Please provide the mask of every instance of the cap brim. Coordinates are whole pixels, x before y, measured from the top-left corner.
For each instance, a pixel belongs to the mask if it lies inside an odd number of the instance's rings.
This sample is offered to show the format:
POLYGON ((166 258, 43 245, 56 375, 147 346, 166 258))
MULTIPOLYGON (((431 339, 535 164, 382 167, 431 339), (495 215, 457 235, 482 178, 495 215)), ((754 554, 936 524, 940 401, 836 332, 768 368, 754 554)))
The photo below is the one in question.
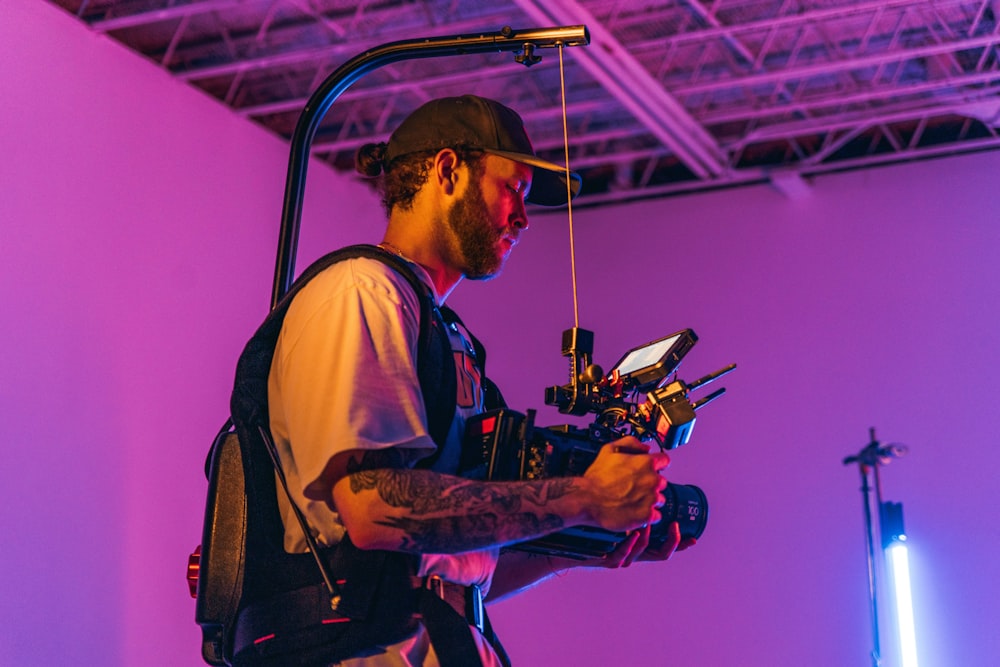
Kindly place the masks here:
MULTIPOLYGON (((532 155, 506 151, 485 149, 486 152, 526 164, 534 168, 531 188, 526 199, 528 203, 545 206, 559 206, 567 203, 567 181, 565 168, 532 155)), ((570 172, 569 187, 571 197, 576 197, 580 191, 582 184, 582 179, 580 175, 574 172, 570 172)))

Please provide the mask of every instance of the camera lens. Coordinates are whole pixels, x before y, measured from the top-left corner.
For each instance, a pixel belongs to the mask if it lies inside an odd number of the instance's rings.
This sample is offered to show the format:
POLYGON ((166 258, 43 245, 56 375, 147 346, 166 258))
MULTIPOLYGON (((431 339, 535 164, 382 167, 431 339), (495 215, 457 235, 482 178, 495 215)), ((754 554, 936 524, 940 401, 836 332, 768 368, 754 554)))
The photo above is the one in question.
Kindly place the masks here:
POLYGON ((662 520, 652 526, 650 537, 650 547, 659 548, 667 541, 669 525, 674 521, 678 522, 682 539, 687 537, 700 538, 706 527, 708 515, 708 504, 706 495, 699 487, 692 485, 683 485, 668 483, 664 491, 665 503, 661 509, 662 520))

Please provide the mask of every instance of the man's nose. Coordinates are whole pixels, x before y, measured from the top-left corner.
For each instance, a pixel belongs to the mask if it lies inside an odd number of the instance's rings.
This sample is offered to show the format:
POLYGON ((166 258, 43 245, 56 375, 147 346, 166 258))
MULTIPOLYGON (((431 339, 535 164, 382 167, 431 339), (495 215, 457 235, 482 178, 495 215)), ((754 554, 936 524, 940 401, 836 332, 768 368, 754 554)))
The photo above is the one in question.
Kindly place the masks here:
POLYGON ((520 230, 526 230, 529 225, 528 217, 525 209, 525 205, 523 201, 520 201, 515 205, 516 207, 510 218, 511 224, 516 228, 520 230))

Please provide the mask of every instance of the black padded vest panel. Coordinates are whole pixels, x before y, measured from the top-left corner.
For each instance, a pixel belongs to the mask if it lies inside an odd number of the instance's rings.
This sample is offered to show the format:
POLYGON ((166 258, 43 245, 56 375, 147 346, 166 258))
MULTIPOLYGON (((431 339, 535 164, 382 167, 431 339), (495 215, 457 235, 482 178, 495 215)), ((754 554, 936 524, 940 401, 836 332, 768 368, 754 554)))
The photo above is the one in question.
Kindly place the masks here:
MULTIPOLYGON (((321 581, 316 565, 309 554, 287 554, 283 547, 284 528, 278 508, 273 466, 257 430, 269 428, 267 393, 267 380, 278 336, 290 303, 307 282, 335 262, 354 257, 368 257, 386 263, 406 279, 413 287, 421 303, 418 355, 418 375, 424 396, 430 433, 441 452, 454 415, 456 389, 455 370, 445 323, 430 290, 400 258, 375 246, 360 245, 347 247, 324 256, 304 271, 249 341, 239 359, 231 402, 231 412, 241 444, 248 506, 244 588, 241 603, 245 605, 272 595, 321 581)), ((394 557, 416 558, 395 553, 394 557)))

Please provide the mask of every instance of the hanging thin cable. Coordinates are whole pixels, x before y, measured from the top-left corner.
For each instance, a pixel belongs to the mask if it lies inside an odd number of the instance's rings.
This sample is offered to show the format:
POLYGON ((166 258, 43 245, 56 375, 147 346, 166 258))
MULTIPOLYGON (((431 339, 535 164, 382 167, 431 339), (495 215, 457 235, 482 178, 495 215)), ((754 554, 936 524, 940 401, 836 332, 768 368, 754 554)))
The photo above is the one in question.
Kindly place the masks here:
POLYGON ((576 266, 572 203, 571 175, 569 155, 567 109, 563 51, 565 45, 561 43, 558 46, 559 59, 560 89, 562 112, 564 151, 569 237, 572 288, 574 319, 574 326, 579 328, 579 314, 576 266))

